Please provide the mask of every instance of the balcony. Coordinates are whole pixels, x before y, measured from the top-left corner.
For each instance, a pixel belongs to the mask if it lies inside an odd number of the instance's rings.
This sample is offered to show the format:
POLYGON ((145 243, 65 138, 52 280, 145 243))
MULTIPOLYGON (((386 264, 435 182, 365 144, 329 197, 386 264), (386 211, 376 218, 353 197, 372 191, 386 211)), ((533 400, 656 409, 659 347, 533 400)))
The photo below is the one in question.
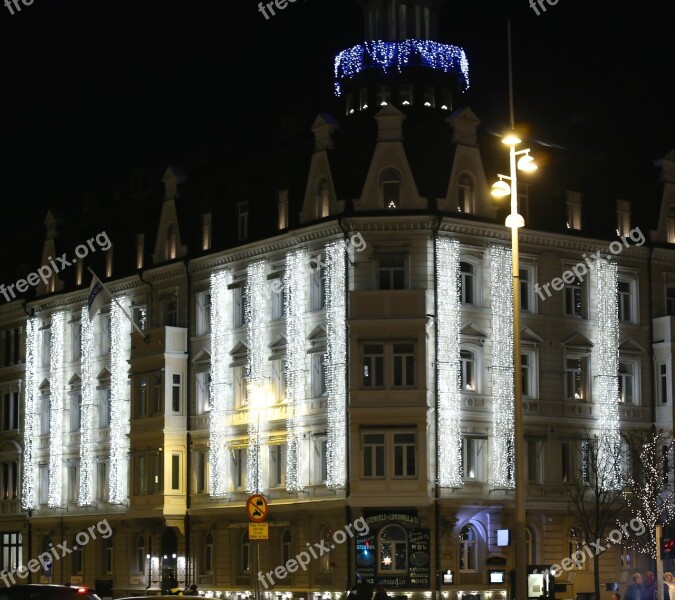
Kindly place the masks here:
POLYGON ((401 290, 354 291, 349 293, 349 310, 350 320, 365 319, 379 319, 383 320, 396 319, 426 318, 427 308, 427 289, 406 289, 401 290))
POLYGON ((187 354, 188 344, 187 328, 183 328, 166 326, 152 329, 146 332, 147 336, 145 339, 137 332, 132 333, 131 355, 133 359, 145 358, 158 355, 171 354, 187 354))

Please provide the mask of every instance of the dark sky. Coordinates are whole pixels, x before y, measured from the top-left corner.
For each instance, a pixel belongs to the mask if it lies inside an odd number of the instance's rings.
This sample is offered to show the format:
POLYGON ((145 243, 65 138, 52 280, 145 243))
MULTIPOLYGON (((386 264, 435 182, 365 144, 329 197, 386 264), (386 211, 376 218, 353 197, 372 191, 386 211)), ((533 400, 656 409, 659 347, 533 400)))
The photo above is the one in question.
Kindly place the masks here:
MULTIPOLYGON (((27 242, 41 243, 44 216, 49 207, 66 213, 78 210, 85 189, 111 189, 137 167, 188 163, 196 154, 234 155, 263 141, 262 133, 276 130, 281 117, 293 111, 332 111, 332 61, 336 52, 363 40, 362 16, 356 0, 299 0, 267 21, 252 0, 201 1, 189 0, 36 0, 13 15, 0 3, 0 63, 2 75, 0 138, 0 197, 5 216, 0 226, 2 256, 18 264, 27 242)), ((440 41, 464 46, 470 60, 471 89, 461 101, 472 107, 487 129, 499 131, 508 125, 508 75, 506 21, 511 17, 516 122, 527 125, 534 139, 559 146, 589 167, 586 171, 619 197, 653 203, 653 198, 639 198, 646 178, 655 179, 652 162, 675 146, 675 106, 673 90, 671 15, 663 13, 665 2, 634 5, 632 12, 621 12, 616 3, 562 0, 537 17, 526 0, 450 0, 442 11, 440 41)))

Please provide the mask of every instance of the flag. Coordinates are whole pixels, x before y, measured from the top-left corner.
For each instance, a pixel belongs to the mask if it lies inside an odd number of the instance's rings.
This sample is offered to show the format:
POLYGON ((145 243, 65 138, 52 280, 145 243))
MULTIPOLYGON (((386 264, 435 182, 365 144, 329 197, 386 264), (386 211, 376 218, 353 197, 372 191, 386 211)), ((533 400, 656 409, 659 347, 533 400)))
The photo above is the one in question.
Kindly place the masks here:
POLYGON ((93 276, 90 288, 88 300, 88 313, 90 322, 106 302, 110 296, 103 285, 96 276, 93 276))

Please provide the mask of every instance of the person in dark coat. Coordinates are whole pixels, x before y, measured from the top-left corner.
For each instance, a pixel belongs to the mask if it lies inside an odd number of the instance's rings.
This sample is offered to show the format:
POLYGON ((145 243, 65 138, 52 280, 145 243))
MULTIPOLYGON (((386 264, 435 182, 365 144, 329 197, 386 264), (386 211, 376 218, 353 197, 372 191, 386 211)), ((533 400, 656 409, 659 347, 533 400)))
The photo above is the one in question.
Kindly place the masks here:
POLYGON ((388 600, 388 597, 389 598, 387 593, 382 586, 378 585, 375 589, 375 593, 374 600, 388 600))

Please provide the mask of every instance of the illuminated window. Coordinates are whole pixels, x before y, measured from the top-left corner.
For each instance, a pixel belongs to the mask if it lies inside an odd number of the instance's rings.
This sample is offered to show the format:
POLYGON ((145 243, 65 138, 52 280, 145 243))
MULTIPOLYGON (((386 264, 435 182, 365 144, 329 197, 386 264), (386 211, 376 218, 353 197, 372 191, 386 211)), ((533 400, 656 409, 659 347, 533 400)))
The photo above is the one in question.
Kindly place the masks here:
POLYGON ((462 173, 458 180, 458 212, 471 213, 475 212, 474 203, 474 185, 472 177, 466 173, 462 173))
POLYGON ((407 574, 408 570, 408 535, 406 530, 402 527, 398 525, 387 525, 380 530, 378 536, 378 575, 403 574, 407 574))
POLYGON ((385 209, 395 209, 400 208, 400 197, 401 175, 396 169, 384 169, 380 177, 380 181, 382 200, 382 204, 385 209))
POLYGON ((461 529, 459 536, 459 568, 460 572, 473 572, 477 571, 477 563, 478 565, 477 554, 478 550, 477 545, 477 533, 473 526, 467 525, 461 529))

